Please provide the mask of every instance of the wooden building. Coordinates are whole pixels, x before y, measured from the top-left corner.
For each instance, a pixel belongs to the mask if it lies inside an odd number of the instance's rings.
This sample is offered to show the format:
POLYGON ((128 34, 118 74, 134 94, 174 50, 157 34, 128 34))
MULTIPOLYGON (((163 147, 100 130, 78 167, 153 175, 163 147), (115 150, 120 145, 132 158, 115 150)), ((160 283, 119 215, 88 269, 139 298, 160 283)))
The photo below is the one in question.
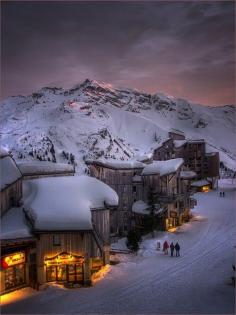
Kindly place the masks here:
POLYGON ((206 144, 204 139, 185 139, 184 133, 178 131, 172 130, 169 134, 169 138, 160 144, 154 149, 153 156, 153 160, 164 160, 176 158, 184 158, 184 165, 186 170, 193 171, 197 174, 197 179, 209 179, 212 183, 212 188, 217 188, 217 186, 219 175, 219 153, 217 152, 206 153, 206 144))
POLYGON ((19 205, 20 200, 22 196, 22 175, 14 160, 10 154, 5 149, 0 149, 0 198, 1 218, 11 207, 15 207, 19 205))
POLYGON ((93 274, 98 271, 101 267, 109 262, 109 246, 110 242, 109 237, 110 232, 109 211, 115 209, 118 204, 118 196, 111 188, 96 179, 86 176, 80 176, 76 177, 44 178, 32 180, 24 181, 24 205, 27 219, 32 226, 33 233, 36 237, 37 281, 39 286, 48 282, 55 281, 72 284, 90 285, 93 279, 93 274))
POLYGON ((96 178, 102 181, 107 184, 115 190, 119 196, 119 200, 118 211, 111 213, 111 235, 125 235, 130 228, 131 220, 132 213, 131 212, 132 205, 135 201, 143 198, 143 196, 146 192, 146 187, 143 186, 142 180, 140 175, 145 165, 141 162, 135 161, 126 161, 104 160, 88 160, 86 162, 89 167, 91 176, 96 178))

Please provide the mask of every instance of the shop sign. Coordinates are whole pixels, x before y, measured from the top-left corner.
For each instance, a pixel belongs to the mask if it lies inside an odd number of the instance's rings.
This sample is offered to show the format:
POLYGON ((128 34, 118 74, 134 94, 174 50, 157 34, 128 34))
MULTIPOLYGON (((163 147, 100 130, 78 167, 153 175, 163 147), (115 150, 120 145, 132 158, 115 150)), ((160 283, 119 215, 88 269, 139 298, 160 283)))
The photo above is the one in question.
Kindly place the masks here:
POLYGON ((175 218, 177 218, 177 213, 173 211, 170 211, 170 217, 175 218))
POLYGON ((1 258, 1 264, 2 268, 6 269, 7 268, 14 265, 20 264, 25 262, 25 253, 21 252, 19 252, 14 254, 1 258))
POLYGON ((83 263, 84 262, 84 258, 82 256, 72 255, 65 252, 64 254, 64 252, 54 257, 50 258, 45 258, 45 263, 47 266, 56 265, 79 263, 83 263))

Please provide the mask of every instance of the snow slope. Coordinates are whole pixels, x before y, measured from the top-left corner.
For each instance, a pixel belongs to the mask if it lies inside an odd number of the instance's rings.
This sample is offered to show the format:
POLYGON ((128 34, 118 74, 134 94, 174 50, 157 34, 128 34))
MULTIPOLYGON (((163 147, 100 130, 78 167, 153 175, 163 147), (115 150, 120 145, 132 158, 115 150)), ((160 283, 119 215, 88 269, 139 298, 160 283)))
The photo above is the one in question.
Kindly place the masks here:
POLYGON ((187 138, 195 139, 204 138, 208 145, 206 150, 211 151, 219 150, 221 159, 227 167, 236 170, 236 122, 235 117, 236 109, 235 105, 229 105, 217 107, 210 107, 193 104, 185 100, 173 98, 159 93, 152 95, 135 90, 115 88, 110 85, 86 79, 84 82, 68 90, 60 88, 44 88, 31 95, 11 97, 0 103, 1 144, 13 151, 15 159, 32 160, 44 160, 54 162, 71 162, 75 160, 77 167, 77 172, 83 172, 85 167, 84 158, 115 158, 119 160, 127 160, 133 157, 148 154, 151 150, 168 137, 168 131, 172 128, 178 129, 185 132, 187 138))

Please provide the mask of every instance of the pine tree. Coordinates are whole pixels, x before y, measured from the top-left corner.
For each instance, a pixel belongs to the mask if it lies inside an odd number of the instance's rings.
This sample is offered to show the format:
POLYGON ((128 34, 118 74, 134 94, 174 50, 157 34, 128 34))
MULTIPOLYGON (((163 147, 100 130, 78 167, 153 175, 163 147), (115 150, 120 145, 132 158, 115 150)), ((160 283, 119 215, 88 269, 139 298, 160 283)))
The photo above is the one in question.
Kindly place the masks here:
POLYGON ((151 187, 149 191, 148 201, 149 209, 149 213, 145 219, 144 222, 144 230, 146 233, 150 233, 151 232, 153 238, 154 236, 154 231, 157 226, 156 222, 155 213, 157 198, 153 187, 151 187))
POLYGON ((129 249, 135 252, 137 252, 139 248, 139 243, 141 240, 141 235, 138 231, 133 229, 129 231, 127 236, 127 240, 126 244, 129 249))

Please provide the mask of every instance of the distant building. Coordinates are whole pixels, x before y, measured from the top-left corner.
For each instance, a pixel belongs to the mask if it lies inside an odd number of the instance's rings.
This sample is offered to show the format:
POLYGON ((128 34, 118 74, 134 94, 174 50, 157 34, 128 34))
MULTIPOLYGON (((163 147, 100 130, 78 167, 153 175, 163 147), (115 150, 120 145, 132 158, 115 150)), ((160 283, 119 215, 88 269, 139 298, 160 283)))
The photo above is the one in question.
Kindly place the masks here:
POLYGON ((184 133, 179 131, 173 130, 169 132, 169 139, 157 145, 154 149, 153 156, 153 160, 164 160, 172 158, 184 158, 184 164, 186 170, 194 171, 197 175, 197 179, 209 179, 212 188, 217 188, 217 184, 219 176, 219 153, 217 152, 206 153, 206 144, 204 139, 199 139, 193 140, 189 139, 185 139, 184 133))

